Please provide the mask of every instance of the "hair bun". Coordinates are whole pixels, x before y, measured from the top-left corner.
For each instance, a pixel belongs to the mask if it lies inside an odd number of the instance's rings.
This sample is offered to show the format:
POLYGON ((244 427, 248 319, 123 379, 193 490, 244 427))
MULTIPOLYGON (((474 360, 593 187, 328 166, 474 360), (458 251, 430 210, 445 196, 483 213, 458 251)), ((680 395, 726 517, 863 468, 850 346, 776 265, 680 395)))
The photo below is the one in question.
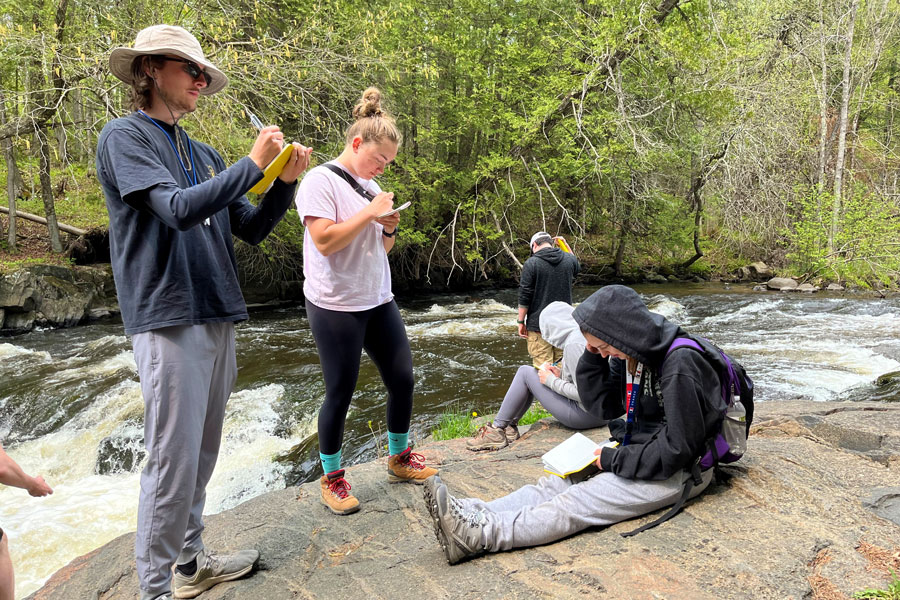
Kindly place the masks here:
POLYGON ((376 87, 370 87, 364 91, 360 100, 355 106, 352 113, 353 117, 357 120, 370 117, 381 117, 385 114, 381 106, 381 93, 376 87))

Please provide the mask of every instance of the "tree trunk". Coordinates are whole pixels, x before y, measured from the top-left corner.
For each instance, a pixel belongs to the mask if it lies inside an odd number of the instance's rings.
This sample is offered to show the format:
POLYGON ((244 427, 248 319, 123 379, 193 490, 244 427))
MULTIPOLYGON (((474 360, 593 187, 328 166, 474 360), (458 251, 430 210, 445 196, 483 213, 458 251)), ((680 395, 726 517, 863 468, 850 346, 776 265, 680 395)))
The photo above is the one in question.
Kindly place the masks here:
POLYGON ((626 244, 627 236, 627 227, 625 222, 623 222, 620 228, 613 266, 615 275, 618 277, 622 275, 622 266, 626 244))
POLYGON ((821 195, 824 191, 826 183, 825 179, 827 155, 828 103, 828 87, 827 78, 828 72, 826 52, 826 43, 823 0, 819 1, 819 17, 822 28, 820 37, 821 83, 819 92, 820 100, 820 122, 818 178, 817 215, 821 215, 821 195))
POLYGON ((842 183, 846 150, 846 145, 851 79, 851 64, 853 40, 857 9, 859 0, 851 0, 848 29, 845 40, 845 51, 842 82, 842 98, 839 122, 837 154, 835 164, 834 193, 831 225, 829 233, 827 253, 831 255, 834 250, 834 244, 838 229, 842 202, 842 183))
MULTIPOLYGON (((11 139, 3 139, 1 145, 7 168, 7 191, 9 207, 12 211, 9 221, 8 236, 8 247, 11 252, 16 251, 16 221, 15 216, 16 201, 24 186, 15 158, 13 145, 11 139)), ((0 85, 0 122, 6 123, 6 115, 5 98, 2 89, 0 85)))
POLYGON ((55 201, 53 195, 50 173, 51 166, 49 141, 43 128, 35 131, 35 144, 39 157, 39 178, 41 191, 50 238, 52 252, 60 253, 63 251, 55 210, 55 201))
POLYGON ((699 245, 700 234, 703 212, 703 207, 702 198, 700 193, 716 163, 724 157, 734 134, 724 142, 721 149, 715 154, 710 156, 693 177, 688 194, 688 199, 695 212, 693 238, 694 256, 680 265, 683 268, 687 268, 704 255, 699 245))
POLYGON ((11 212, 9 220, 8 237, 8 247, 11 252, 16 251, 16 220, 14 215, 16 214, 16 203, 18 192, 16 188, 16 182, 17 166, 15 160, 12 144, 10 140, 3 140, 3 151, 7 167, 7 186, 8 202, 11 212))
MULTIPOLYGON (((16 211, 16 217, 25 219, 45 225, 47 224, 47 219, 37 215, 21 211, 16 211)), ((59 230, 78 236, 82 236, 87 235, 88 231, 68 225, 62 223, 58 223, 59 230)), ((0 213, 6 214, 10 214, 10 209, 0 205, 0 213)))
POLYGON ((65 165, 68 161, 68 135, 60 114, 60 117, 55 122, 54 132, 57 144, 58 160, 60 164, 65 165))

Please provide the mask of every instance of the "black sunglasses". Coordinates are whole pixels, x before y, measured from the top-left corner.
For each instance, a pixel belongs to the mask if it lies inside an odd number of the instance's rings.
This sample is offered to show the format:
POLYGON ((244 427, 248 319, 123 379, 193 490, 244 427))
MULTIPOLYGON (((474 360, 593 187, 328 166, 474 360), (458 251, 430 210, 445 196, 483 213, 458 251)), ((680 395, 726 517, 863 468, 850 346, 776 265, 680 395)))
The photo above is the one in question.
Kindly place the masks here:
POLYGON ((203 70, 194 62, 186 59, 166 56, 161 56, 159 57, 166 61, 172 61, 184 63, 183 70, 196 81, 201 77, 203 77, 208 87, 211 84, 212 78, 207 72, 203 70))

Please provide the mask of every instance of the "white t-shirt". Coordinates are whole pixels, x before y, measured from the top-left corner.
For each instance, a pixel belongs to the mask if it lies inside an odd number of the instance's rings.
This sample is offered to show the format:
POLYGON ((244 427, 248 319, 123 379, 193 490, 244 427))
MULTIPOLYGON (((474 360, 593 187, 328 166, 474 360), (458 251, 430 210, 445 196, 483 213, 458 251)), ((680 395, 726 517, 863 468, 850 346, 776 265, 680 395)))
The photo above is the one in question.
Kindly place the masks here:
MULTIPOLYGON (((373 221, 343 249, 324 257, 316 247, 307 228, 304 234, 303 251, 304 290, 305 298, 318 307, 330 310, 352 312, 367 310, 393 300, 389 263, 382 239, 383 226, 373 221)), ((306 217, 321 217, 340 223, 347 220, 367 206, 368 202, 352 188, 350 184, 324 166, 318 166, 309 171, 300 183, 296 196, 296 203, 301 222, 306 226, 306 217)), ((353 177, 361 186, 374 195, 382 191, 375 181, 353 177)), ((346 171, 337 161, 330 161, 335 165, 346 171)))

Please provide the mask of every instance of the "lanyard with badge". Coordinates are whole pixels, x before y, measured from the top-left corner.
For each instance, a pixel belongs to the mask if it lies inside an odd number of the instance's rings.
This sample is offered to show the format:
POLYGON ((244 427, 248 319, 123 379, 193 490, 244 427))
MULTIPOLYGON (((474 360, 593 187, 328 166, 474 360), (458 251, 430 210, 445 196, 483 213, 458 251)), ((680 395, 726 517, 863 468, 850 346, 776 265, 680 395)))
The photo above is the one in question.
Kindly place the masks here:
POLYGON ((634 375, 629 371, 626 364, 626 426, 622 444, 624 446, 629 444, 634 423, 636 419, 637 406, 640 395, 641 380, 643 369, 643 363, 637 363, 634 375))
MULTIPOLYGON (((186 177, 192 186, 198 183, 194 166, 194 159, 192 143, 189 136, 187 136, 190 167, 189 169, 182 159, 181 154, 176 147, 175 143, 172 139, 168 132, 153 119, 142 110, 137 111, 145 117, 148 121, 154 125, 165 135, 173 150, 186 177)), ((206 226, 210 226, 210 218, 208 217, 203 221, 206 226)), ((178 133, 176 126, 175 134, 177 137, 178 133)))

